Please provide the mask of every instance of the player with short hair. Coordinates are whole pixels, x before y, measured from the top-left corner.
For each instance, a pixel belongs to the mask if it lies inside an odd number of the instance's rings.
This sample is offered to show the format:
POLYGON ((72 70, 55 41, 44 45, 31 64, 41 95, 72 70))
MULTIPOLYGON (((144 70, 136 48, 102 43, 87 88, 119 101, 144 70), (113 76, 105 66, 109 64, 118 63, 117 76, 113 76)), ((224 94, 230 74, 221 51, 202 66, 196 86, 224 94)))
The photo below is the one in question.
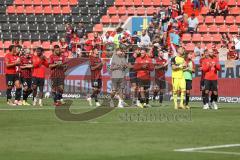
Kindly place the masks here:
POLYGON ((97 48, 93 48, 92 51, 92 56, 91 54, 89 58, 90 64, 91 76, 91 80, 93 92, 91 96, 87 98, 87 102, 88 101, 90 106, 92 106, 92 98, 94 98, 96 103, 97 108, 98 107, 102 106, 101 105, 98 100, 98 94, 100 93, 102 86, 102 77, 101 73, 102 67, 104 63, 104 60, 102 63, 102 61, 99 57, 99 53, 97 48))
POLYGON ((193 76, 192 75, 195 71, 195 65, 192 59, 193 59, 193 54, 195 53, 191 52, 187 54, 186 57, 185 62, 186 60, 186 68, 184 68, 184 76, 186 83, 186 88, 185 103, 185 108, 187 109, 191 108, 188 106, 190 97, 190 92, 192 88, 192 80, 193 76))
POLYGON ((111 107, 114 107, 113 99, 117 94, 119 102, 117 107, 122 108, 123 108, 125 103, 124 104, 123 97, 123 92, 126 84, 125 83, 125 76, 126 72, 125 72, 128 67, 128 65, 127 61, 125 57, 125 53, 120 49, 117 49, 111 60, 111 70, 112 88, 110 104, 111 107))
POLYGON ((35 54, 32 59, 33 61, 33 67, 32 80, 33 98, 33 105, 36 106, 37 102, 37 91, 39 87, 39 96, 38 94, 39 100, 39 106, 43 106, 42 100, 43 98, 43 92, 45 80, 45 77, 46 67, 48 67, 48 62, 46 58, 43 54, 44 53, 44 49, 40 47, 39 47, 35 49, 35 54))
POLYGON ((26 102, 28 97, 32 92, 32 69, 33 67, 32 56, 29 49, 24 49, 21 56, 20 57, 21 62, 20 67, 20 79, 23 86, 23 105, 27 105, 28 107, 30 104, 26 102))
POLYGON ((203 54, 202 54, 200 59, 199 62, 201 73, 200 88, 200 90, 202 94, 202 99, 204 107, 206 105, 205 94, 205 83, 204 81, 205 73, 202 68, 203 68, 203 63, 205 59, 209 56, 208 53, 208 52, 206 49, 203 54))
POLYGON ((66 58, 62 53, 59 45, 54 45, 53 49, 53 53, 50 57, 49 68, 50 68, 50 72, 51 86, 54 103, 55 106, 59 106, 63 104, 64 104, 63 98, 62 96, 64 89, 64 83, 66 67, 67 67, 65 64, 66 58))
POLYGON ((186 66, 184 58, 184 49, 181 47, 180 46, 177 50, 177 55, 171 59, 172 71, 172 78, 173 92, 174 108, 177 109, 182 108, 180 109, 185 109, 184 102, 185 93, 186 89, 186 82, 184 77, 183 70, 186 66), (178 96, 178 91, 180 91, 180 107, 178 104, 178 100, 177 102, 178 96))
POLYGON ((17 66, 21 65, 20 64, 20 59, 16 54, 16 48, 14 45, 10 45, 9 48, 9 53, 6 54, 4 59, 5 63, 5 67, 6 81, 7 89, 6 93, 7 97, 7 104, 10 105, 22 105, 21 100, 20 102, 21 96, 21 90, 22 92, 21 85, 19 80, 19 76, 17 73, 17 66), (15 99, 14 103, 11 101, 12 97, 12 89, 15 85, 16 90, 15 95, 15 99))
POLYGON ((141 53, 140 57, 136 58, 136 59, 135 63, 134 68, 137 73, 137 77, 138 85, 140 93, 140 103, 138 107, 142 108, 146 107, 150 107, 149 102, 149 89, 151 84, 151 80, 150 73, 154 70, 154 66, 152 62, 152 60, 147 54, 147 49, 145 48, 141 48, 140 54, 141 53))
POLYGON ((217 109, 216 110, 218 109, 217 103, 216 105, 218 98, 218 71, 220 71, 221 67, 219 63, 219 61, 214 55, 214 53, 212 49, 210 49, 209 51, 208 49, 209 55, 209 57, 204 60, 202 68, 205 73, 204 81, 205 83, 205 96, 206 104, 205 104, 203 109, 209 109, 209 91, 212 91, 211 99, 213 107, 213 109, 217 109))
POLYGON ((162 105, 163 99, 163 95, 164 91, 166 88, 166 83, 165 74, 168 68, 168 64, 167 60, 163 58, 164 54, 163 51, 160 50, 158 53, 158 57, 155 58, 155 82, 157 86, 158 87, 154 90, 153 94, 154 98, 153 96, 154 100, 155 98, 158 94, 159 92, 159 101, 160 105, 162 105))

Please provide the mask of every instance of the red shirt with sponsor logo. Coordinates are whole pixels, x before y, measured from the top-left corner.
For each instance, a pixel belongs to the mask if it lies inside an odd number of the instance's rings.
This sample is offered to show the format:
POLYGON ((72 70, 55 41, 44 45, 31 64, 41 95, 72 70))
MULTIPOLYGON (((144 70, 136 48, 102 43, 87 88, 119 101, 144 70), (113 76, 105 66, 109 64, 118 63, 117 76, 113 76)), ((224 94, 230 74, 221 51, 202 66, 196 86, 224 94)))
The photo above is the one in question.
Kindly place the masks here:
POLYGON ((48 67, 48 63, 46 59, 42 59, 38 56, 36 56, 34 55, 32 59, 33 61, 33 68, 34 66, 32 76, 34 77, 41 78, 45 78, 46 67, 48 67))
MULTIPOLYGON (((20 66, 23 66, 28 65, 33 63, 32 60, 32 56, 30 55, 28 56, 24 55, 20 57, 21 62, 20 66)), ((31 78, 32 76, 32 68, 29 68, 23 69, 21 67, 20 72, 20 76, 23 78, 31 78)))
MULTIPOLYGON (((51 71, 50 76, 52 78, 64 78, 65 76, 65 67, 61 66, 53 68, 49 71, 51 71)), ((58 56, 58 55, 53 54, 50 56, 50 60, 49 64, 56 64, 61 63, 59 64, 64 64, 66 60, 66 57, 63 55, 58 56)))
POLYGON ((217 80, 218 78, 218 73, 217 75, 218 71, 222 68, 221 67, 217 58, 213 57, 215 58, 207 58, 203 60, 202 65, 202 69, 205 73, 204 78, 206 80, 217 80))
POLYGON ((137 78, 139 79, 146 80, 150 80, 151 77, 150 76, 151 71, 155 70, 154 69, 154 66, 152 62, 152 59, 148 56, 147 55, 143 57, 138 57, 135 62, 134 69, 136 70, 137 74, 137 78), (146 65, 145 69, 143 66, 145 66, 146 65))
POLYGON ((101 59, 98 57, 91 56, 89 57, 90 63, 91 75, 91 79, 94 80, 101 79, 102 77, 101 73, 102 67, 102 66, 101 64, 98 68, 94 69, 92 68, 100 64, 101 63, 102 63, 101 59))
MULTIPOLYGON (((167 65, 166 67, 158 69, 155 69, 155 78, 159 78, 157 79, 161 78, 165 78, 165 73, 167 69, 167 65)), ((155 60, 156 62, 155 66, 156 64, 157 66, 160 65, 161 66, 166 64, 167 62, 167 60, 166 59, 157 57, 155 60)))
MULTIPOLYGON (((6 54, 4 59, 5 63, 7 63, 11 64, 16 62, 18 58, 19 57, 12 54, 13 53, 9 53, 7 54, 6 54)), ((17 72, 17 67, 15 66, 9 67, 5 66, 5 74, 16 74, 17 72)))
POLYGON ((204 80, 205 73, 202 68, 203 66, 203 62, 205 58, 201 58, 199 61, 200 69, 202 72, 201 76, 201 80, 204 80))

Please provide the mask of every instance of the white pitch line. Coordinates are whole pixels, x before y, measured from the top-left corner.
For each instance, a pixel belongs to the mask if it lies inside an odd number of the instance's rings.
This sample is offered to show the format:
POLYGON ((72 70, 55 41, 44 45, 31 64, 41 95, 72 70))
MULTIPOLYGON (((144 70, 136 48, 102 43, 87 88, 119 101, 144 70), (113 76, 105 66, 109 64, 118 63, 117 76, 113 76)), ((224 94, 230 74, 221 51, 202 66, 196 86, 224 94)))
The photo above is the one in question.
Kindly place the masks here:
POLYGON ((206 153, 220 154, 222 154, 235 155, 240 156, 240 153, 236 152, 232 152, 218 151, 209 151, 205 150, 203 151, 190 151, 193 152, 206 153))
POLYGON ((240 144, 227 144, 225 145, 208 146, 204 147, 191 148, 177 149, 173 150, 175 151, 184 152, 199 151, 211 149, 225 148, 234 147, 239 147, 240 145, 240 144))

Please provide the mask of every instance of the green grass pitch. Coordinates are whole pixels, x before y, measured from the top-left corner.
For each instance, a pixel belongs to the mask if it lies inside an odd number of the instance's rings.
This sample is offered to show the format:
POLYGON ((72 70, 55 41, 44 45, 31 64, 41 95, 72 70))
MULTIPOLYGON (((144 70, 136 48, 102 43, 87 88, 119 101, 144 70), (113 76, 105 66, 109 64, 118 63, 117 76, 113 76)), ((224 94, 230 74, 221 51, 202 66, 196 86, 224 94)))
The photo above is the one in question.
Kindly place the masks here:
MULTIPOLYGON (((173 150, 177 149, 228 144, 240 144, 240 108, 239 104, 219 104, 220 110, 204 110, 200 109, 201 103, 191 103, 192 108, 191 111, 174 111, 173 106, 168 102, 168 106, 158 107, 157 103, 153 103, 154 107, 146 109, 132 108, 116 109, 101 117, 85 122, 76 121, 72 122, 60 120, 56 115, 52 105, 52 100, 45 100, 45 106, 41 108, 32 106, 26 107, 12 107, 6 105, 4 99, 0 99, 0 160, 86 160, 183 160, 219 160, 240 159, 240 155, 234 154, 223 154, 229 151, 236 153, 240 153, 240 147, 227 148, 223 149, 214 149, 214 151, 220 151, 220 153, 182 152, 177 152, 173 150), (186 115, 185 119, 168 119, 163 117, 153 118, 146 116, 155 112, 157 116, 170 115, 186 115), (140 114, 140 118, 135 116, 140 114), (127 114, 129 117, 123 117, 127 114)), ((91 109, 84 100, 75 100, 71 108, 72 112, 76 114, 85 112, 91 109)))

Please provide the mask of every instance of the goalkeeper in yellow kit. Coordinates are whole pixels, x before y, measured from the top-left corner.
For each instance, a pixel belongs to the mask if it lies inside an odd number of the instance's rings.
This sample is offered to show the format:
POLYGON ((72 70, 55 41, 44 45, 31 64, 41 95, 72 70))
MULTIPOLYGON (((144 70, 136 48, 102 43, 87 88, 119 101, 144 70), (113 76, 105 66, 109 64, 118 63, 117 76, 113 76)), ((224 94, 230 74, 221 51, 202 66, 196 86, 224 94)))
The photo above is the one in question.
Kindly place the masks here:
POLYGON ((180 46, 177 50, 177 55, 171 59, 172 71, 172 77, 173 93, 174 105, 175 109, 180 109, 178 108, 185 109, 184 102, 185 93, 186 89, 186 84, 184 76, 184 69, 186 65, 186 63, 184 59, 184 49, 181 47, 180 46), (178 103, 177 101, 179 91, 180 93, 180 104, 178 107, 178 103))

